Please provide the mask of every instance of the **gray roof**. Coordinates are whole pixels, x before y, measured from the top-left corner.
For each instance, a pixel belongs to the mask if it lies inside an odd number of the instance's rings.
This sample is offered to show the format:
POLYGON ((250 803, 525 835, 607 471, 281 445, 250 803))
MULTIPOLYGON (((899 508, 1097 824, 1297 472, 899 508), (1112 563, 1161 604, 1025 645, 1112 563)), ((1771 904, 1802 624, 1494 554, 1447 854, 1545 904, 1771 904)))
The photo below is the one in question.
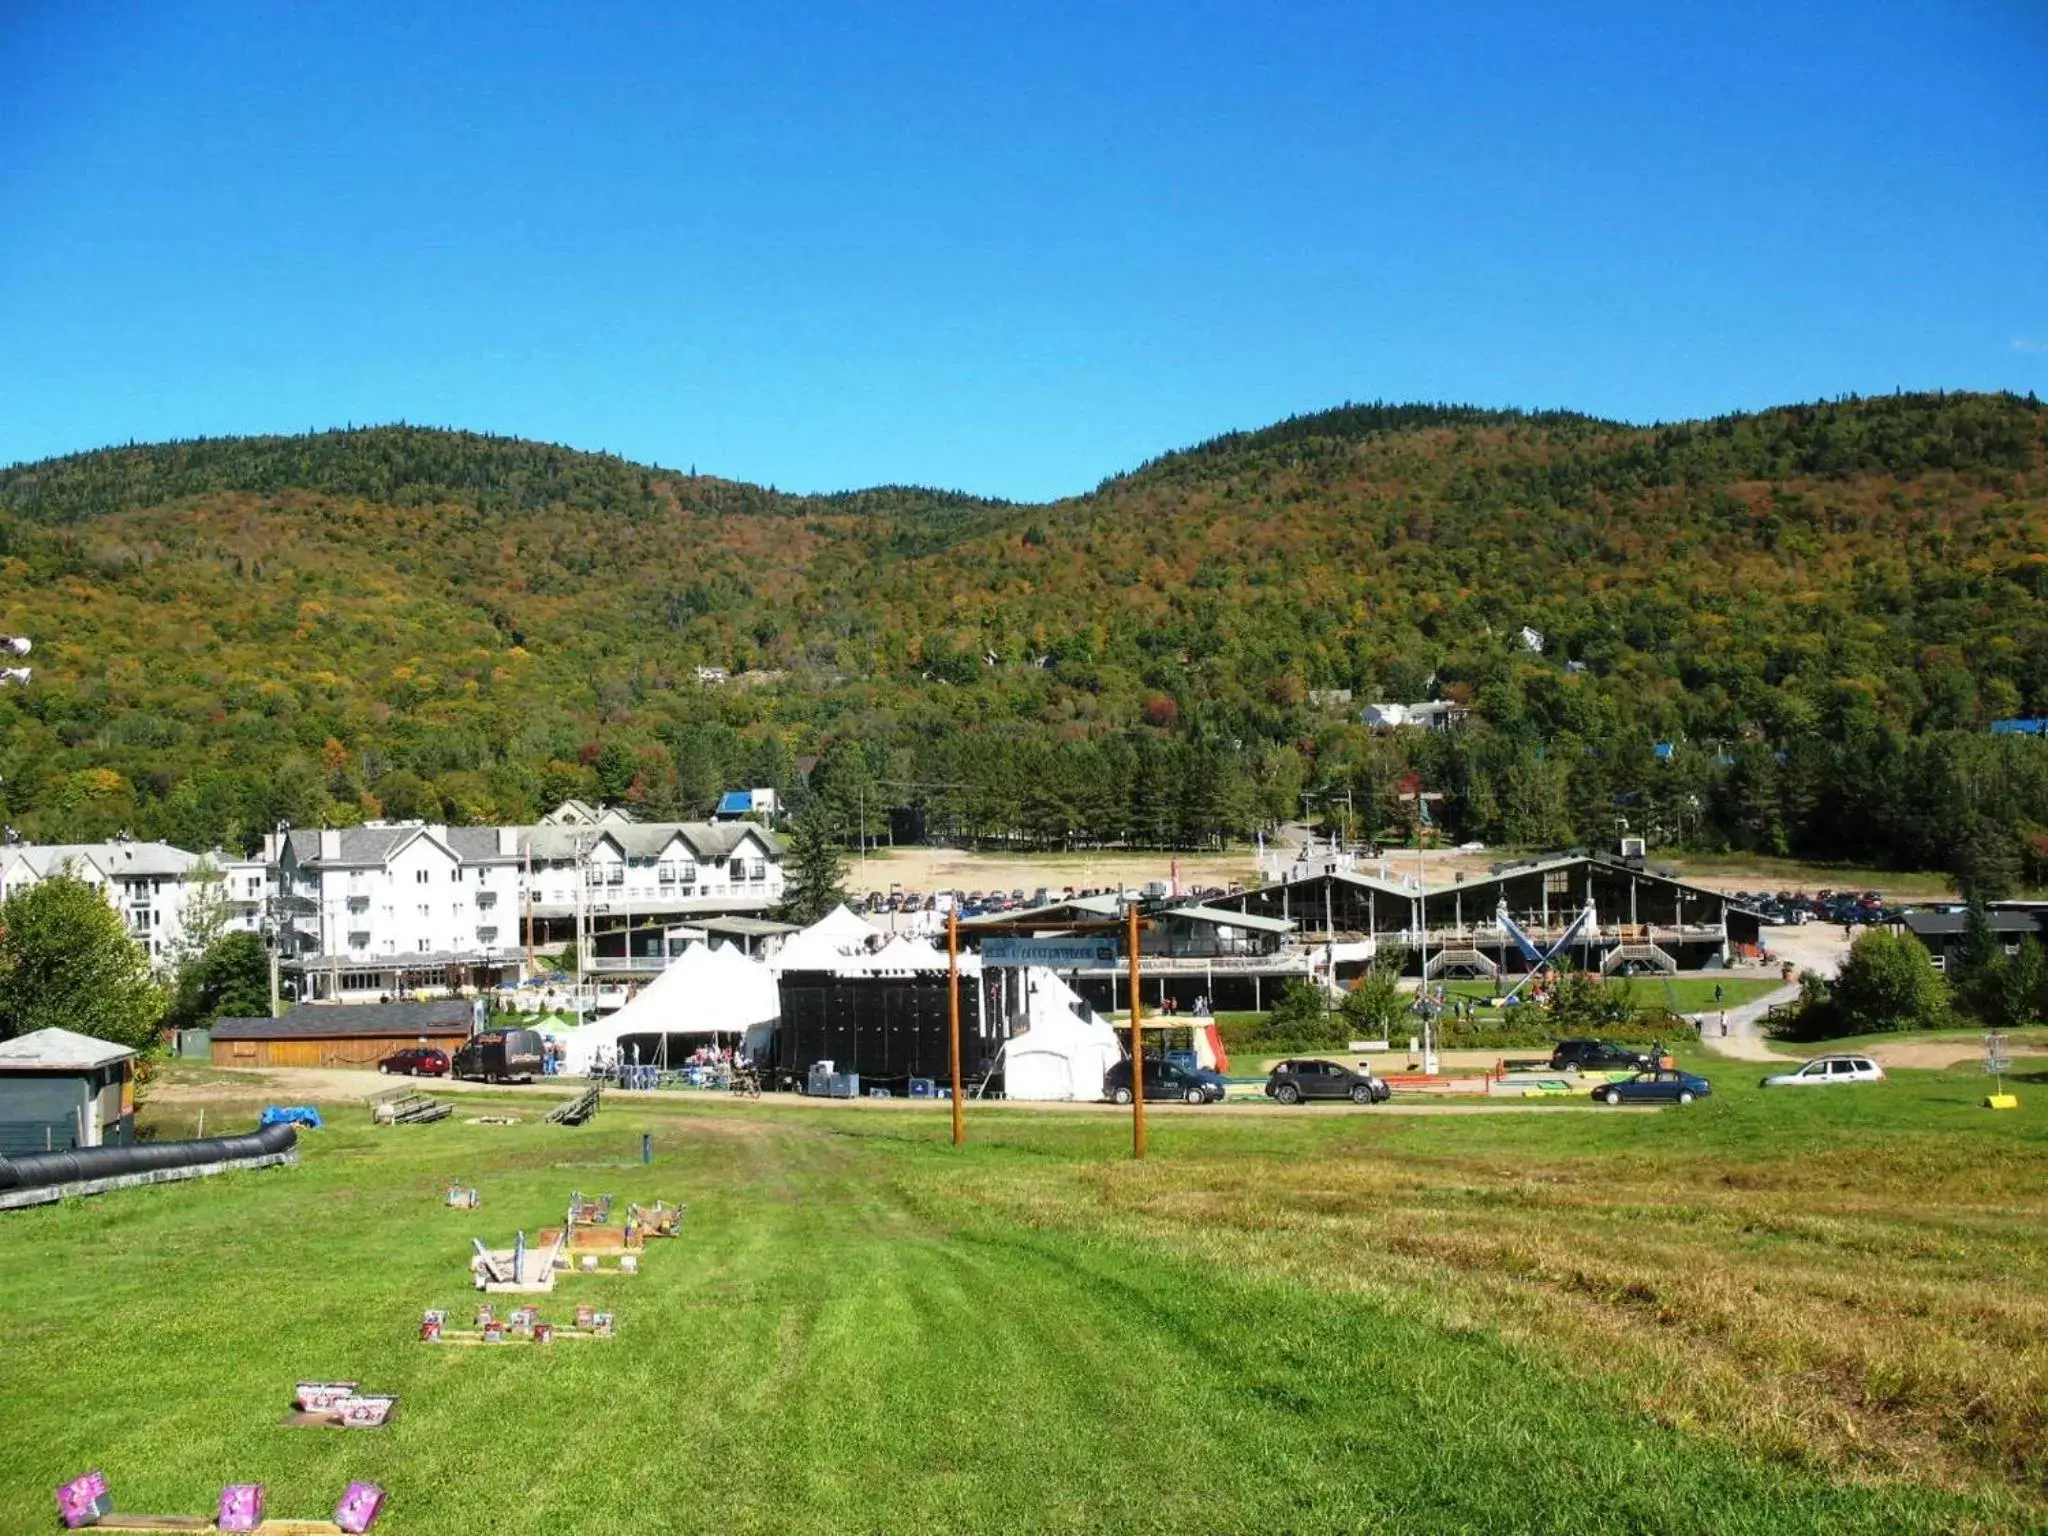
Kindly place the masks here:
POLYGON ((695 925, 710 933, 746 937, 762 937, 801 931, 799 925, 741 915, 706 918, 695 925))
POLYGON ((18 1072, 90 1070, 130 1058, 136 1054, 131 1048, 60 1028, 46 1028, 0 1043, 0 1072, 18 1072))
MULTIPOLYGON (((770 829, 751 823, 676 822, 672 823, 607 823, 599 826, 541 825, 501 829, 495 826, 457 827, 415 823, 339 828, 339 865, 382 865, 418 836, 429 836, 467 863, 518 863, 527 859, 572 859, 607 840, 629 858, 656 858, 679 837, 697 858, 728 858, 750 833, 775 857, 780 858, 784 844, 770 829), (500 830, 513 832, 512 851, 502 851, 500 830)), ((294 858, 302 865, 321 864, 319 829, 294 829, 289 835, 294 858)))
POLYGON ((210 1034, 213 1040, 242 1040, 343 1037, 365 1035, 383 1036, 468 1034, 472 1019, 472 1004, 459 998, 424 1002, 412 1001, 378 1004, 313 1004, 294 1007, 278 1019, 223 1018, 216 1021, 210 1034))
POLYGON ((1030 924, 1047 929, 1078 922, 1095 921, 1118 916, 1123 903, 1115 893, 1088 897, 1074 897, 1036 907, 978 914, 961 920, 962 929, 981 927, 1030 924))
POLYGON ((1247 890, 1231 893, 1228 897, 1210 898, 1211 902, 1224 900, 1237 901, 1247 896, 1287 888, 1298 888, 1316 885, 1326 878, 1399 899, 1414 900, 1422 893, 1415 888, 1353 869, 1312 868, 1247 890))
MULTIPOLYGON (((338 829, 339 858, 332 862, 344 865, 381 865, 416 837, 431 830, 419 825, 392 825, 373 827, 353 827, 338 829)), ((317 829, 293 829, 288 835, 291 850, 298 864, 309 865, 325 862, 321 855, 321 831, 317 829)))
POLYGON ((54 845, 20 845, 0 850, 0 863, 23 862, 40 877, 53 876, 66 861, 90 864, 108 877, 183 877, 199 860, 199 856, 160 842, 117 841, 113 842, 54 845))
POLYGON ((1179 919, 1208 924, 1236 927, 1258 932, 1285 933, 1294 931, 1299 925, 1291 920, 1216 908, 1199 904, 1168 909, 1155 915, 1167 919, 1179 919))
MULTIPOLYGON (((1901 920, 1909 931, 1923 938, 1958 936, 1966 932, 1969 920, 1967 911, 1916 911, 1903 914, 1901 920)), ((2048 912, 2025 909, 1993 909, 1987 910, 1986 917, 1990 931, 1997 936, 2039 934, 2043 931, 2041 919, 2048 916, 2048 912)))
MULTIPOLYGON (((1032 908, 982 914, 962 921, 962 929, 1027 925, 1050 931, 1068 924, 1095 922, 1118 916, 1123 903, 1115 893, 1091 897, 1079 897, 1032 908)), ((1148 921, 1182 919, 1193 922, 1239 927, 1255 931, 1281 933, 1293 931, 1298 924, 1286 919, 1266 917, 1197 903, 1150 909, 1143 914, 1148 921)))

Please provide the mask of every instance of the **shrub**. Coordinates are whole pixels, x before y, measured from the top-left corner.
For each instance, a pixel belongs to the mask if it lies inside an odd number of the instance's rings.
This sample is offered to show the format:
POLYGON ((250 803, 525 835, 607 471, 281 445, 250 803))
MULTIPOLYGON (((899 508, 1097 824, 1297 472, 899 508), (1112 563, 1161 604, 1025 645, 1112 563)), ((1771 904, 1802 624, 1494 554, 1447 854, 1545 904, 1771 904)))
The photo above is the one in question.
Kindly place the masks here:
POLYGON ((1913 937, 1874 929, 1856 939, 1831 990, 1832 1023, 1837 1034, 1855 1035, 1938 1027, 1951 1021, 1948 997, 1924 947, 1913 937))

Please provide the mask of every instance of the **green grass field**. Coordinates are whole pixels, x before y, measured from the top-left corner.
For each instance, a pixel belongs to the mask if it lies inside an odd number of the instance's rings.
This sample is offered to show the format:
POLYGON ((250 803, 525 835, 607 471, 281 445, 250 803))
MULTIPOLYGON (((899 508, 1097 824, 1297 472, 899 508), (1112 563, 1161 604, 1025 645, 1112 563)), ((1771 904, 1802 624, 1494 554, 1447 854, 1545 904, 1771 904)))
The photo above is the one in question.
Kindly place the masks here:
MULTIPOLYGON (((1785 985, 1779 978, 1730 975, 1722 978, 1641 976, 1622 978, 1617 984, 1625 988, 1632 1002, 1641 1007, 1663 1007, 1677 1013, 1706 1012, 1718 1007, 1735 1008, 1754 1001, 1785 985), (1722 1001, 1717 1005, 1714 994, 1717 984, 1723 991, 1722 1001)), ((1454 981, 1444 984, 1449 996, 1486 1001, 1494 996, 1493 983, 1485 981, 1454 981)))
MULTIPOLYGON (((1880 1046, 1916 1043, 1953 1044, 1958 1047, 1958 1056, 1981 1050, 1984 1032, 1980 1028, 1948 1029, 1885 1032, 1817 1041, 1774 1041, 1774 1047, 1789 1055, 1814 1056, 1869 1049, 1880 1046)), ((2008 1047, 2014 1051, 2048 1048, 2048 1026, 2028 1026, 2006 1032, 2008 1047)))
POLYGON ((265 1481, 274 1513, 323 1515, 352 1475, 391 1489, 382 1532, 855 1531, 1869 1531, 2043 1528, 2048 1510, 2048 1083, 2008 1115, 1975 1110, 1975 1076, 1906 1072, 1871 1093, 1759 1094, 1750 1069, 1720 1063, 1715 1097, 1685 1111, 1405 1117, 1331 1107, 1287 1115, 1155 1114, 1152 1162, 1131 1165, 1121 1116, 974 1108, 968 1148, 947 1146, 943 1112, 612 1100, 588 1128, 523 1125, 372 1128, 360 1106, 337 1106, 296 1167, 125 1192, 0 1217, 1 1531, 54 1528, 50 1486, 91 1466, 106 1469, 120 1509, 202 1513, 223 1480, 265 1481), (466 1245, 554 1220, 572 1189, 689 1202, 685 1237, 652 1247, 638 1280, 565 1279, 546 1312, 610 1300, 622 1320, 614 1342, 439 1349, 414 1340, 421 1308, 469 1309, 466 1245), (402 1395, 399 1420, 379 1433, 281 1429, 276 1422, 298 1377, 349 1377, 402 1395), (481 1211, 442 1209, 448 1178, 480 1184, 481 1211))

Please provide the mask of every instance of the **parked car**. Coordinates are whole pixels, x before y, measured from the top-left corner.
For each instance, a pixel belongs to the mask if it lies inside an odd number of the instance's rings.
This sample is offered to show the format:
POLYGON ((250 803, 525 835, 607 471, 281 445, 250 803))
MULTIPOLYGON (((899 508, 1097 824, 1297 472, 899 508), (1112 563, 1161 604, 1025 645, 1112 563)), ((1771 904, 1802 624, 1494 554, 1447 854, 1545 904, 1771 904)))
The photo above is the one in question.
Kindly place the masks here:
POLYGON ((1673 1102, 1687 1104, 1711 1094, 1711 1082, 1703 1077, 1672 1069, 1653 1069, 1639 1072, 1625 1080, 1606 1084, 1592 1090, 1592 1098, 1606 1104, 1673 1102))
POLYGON ((1885 1075, 1881 1067, 1869 1058, 1860 1056, 1827 1056, 1814 1059, 1796 1071, 1765 1076, 1760 1086, 1769 1087, 1825 1085, 1840 1083, 1866 1083, 1884 1081, 1885 1075))
MULTIPOLYGON (((1147 1057, 1143 1077, 1145 1097, 1148 1101, 1179 1100, 1191 1104, 1221 1102, 1227 1093, 1227 1079, 1212 1071, 1186 1069, 1174 1063, 1147 1057)), ((1132 1103, 1130 1060, 1126 1057, 1111 1066, 1104 1075, 1105 1097, 1118 1104, 1132 1103)))
POLYGON ((440 1049, 425 1047, 406 1047, 393 1053, 378 1062, 379 1073, 419 1076, 446 1076, 450 1068, 449 1056, 440 1049))
POLYGON ((1550 1070, 1590 1072, 1646 1069, 1654 1065, 1648 1053, 1636 1048, 1597 1039, 1566 1039, 1557 1044, 1550 1061, 1550 1070))
POLYGON ((1362 1105, 1384 1102, 1391 1097, 1390 1085, 1367 1070, 1354 1070, 1337 1063, 1321 1059, 1296 1059, 1278 1063, 1271 1071, 1263 1092, 1281 1104, 1293 1104, 1318 1099, 1347 1099, 1362 1105))

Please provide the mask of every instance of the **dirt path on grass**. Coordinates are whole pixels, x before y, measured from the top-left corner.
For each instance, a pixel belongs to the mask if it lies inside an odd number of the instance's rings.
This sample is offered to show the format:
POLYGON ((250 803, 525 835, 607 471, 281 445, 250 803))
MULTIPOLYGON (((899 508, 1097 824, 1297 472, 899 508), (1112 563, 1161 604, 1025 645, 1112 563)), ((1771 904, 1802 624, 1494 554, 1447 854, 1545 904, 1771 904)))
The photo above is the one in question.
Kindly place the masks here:
POLYGON ((1740 1060, 1763 1062, 1787 1061, 1793 1059, 1780 1055, 1762 1031, 1762 1021, 1771 1007, 1798 1000, 1799 992, 1797 985, 1786 985, 1766 994, 1754 1002, 1720 1012, 1709 1012, 1692 1016, 1699 1022, 1702 1044, 1716 1053, 1740 1060), (1722 1022, 1725 1017, 1727 1034, 1721 1035, 1722 1022))
MULTIPOLYGON (((356 1102, 407 1089, 457 1102, 458 1117, 470 1111, 459 1100, 472 1095, 513 1095, 534 1101, 509 1112, 534 1118, 588 1086, 581 1080, 544 1080, 529 1084, 493 1084, 387 1077, 371 1071, 330 1068, 213 1069, 202 1079, 182 1079, 171 1069, 151 1091, 150 1104, 163 1109, 263 1099, 276 1104, 356 1102)), ((1343 1104, 1287 1107, 1254 1098, 1204 1106, 1147 1102, 1147 1116, 1243 1117, 1345 1114, 1376 1115, 1456 1115, 1576 1111, 1608 1112, 1598 1105, 1539 1100, 1470 1103, 1401 1102, 1365 1107, 1343 1104)), ((627 1093, 608 1090, 605 1105, 620 1109, 641 1102, 711 1108, 719 1111, 821 1109, 866 1113, 944 1113, 947 1100, 876 1099, 828 1100, 793 1094, 767 1094, 754 1101, 712 1091, 683 1089, 627 1093)), ((1130 1115, 1130 1109, 1100 1102, 1016 1102, 969 1102, 970 1112, 1130 1115)), ((503 1107, 476 1103, 475 1112, 503 1112, 503 1107)))

